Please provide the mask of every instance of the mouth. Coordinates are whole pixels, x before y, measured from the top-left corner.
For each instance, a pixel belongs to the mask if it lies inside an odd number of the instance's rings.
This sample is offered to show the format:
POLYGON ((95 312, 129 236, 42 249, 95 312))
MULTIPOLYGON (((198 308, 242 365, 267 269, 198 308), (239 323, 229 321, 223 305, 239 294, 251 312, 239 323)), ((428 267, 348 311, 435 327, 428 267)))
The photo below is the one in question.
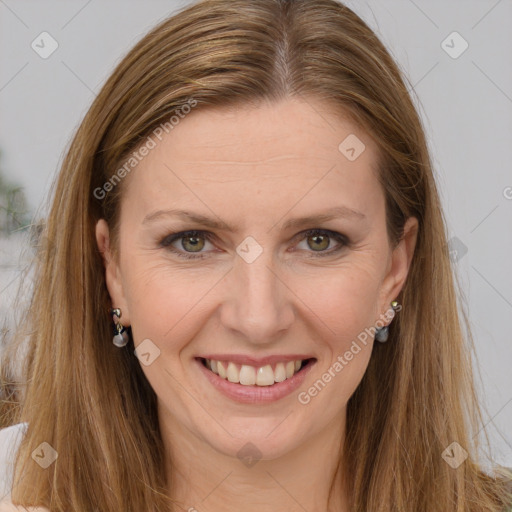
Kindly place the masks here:
POLYGON ((306 367, 309 363, 314 361, 314 358, 302 359, 287 361, 280 361, 273 364, 267 364, 259 366, 244 364, 240 364, 230 361, 222 361, 213 359, 199 358, 204 367, 225 380, 245 386, 271 386, 291 378, 306 367))
POLYGON ((199 369, 213 387, 228 397, 238 402, 249 403, 253 404, 276 401, 288 395, 297 389, 303 382, 307 374, 316 362, 317 358, 309 358, 288 360, 264 361, 254 364, 247 364, 231 361, 226 358, 218 359, 202 357, 195 357, 199 369))

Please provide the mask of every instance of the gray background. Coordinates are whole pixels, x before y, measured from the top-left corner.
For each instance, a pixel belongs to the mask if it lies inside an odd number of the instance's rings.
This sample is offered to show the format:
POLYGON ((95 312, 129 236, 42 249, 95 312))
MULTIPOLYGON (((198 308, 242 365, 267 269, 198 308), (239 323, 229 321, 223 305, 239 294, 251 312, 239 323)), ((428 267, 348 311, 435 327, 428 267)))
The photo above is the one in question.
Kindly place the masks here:
MULTIPOLYGON (((476 356, 478 386, 487 410, 486 415, 495 460, 512 467, 512 350, 511 337, 512 299, 512 187, 512 0, 362 0, 346 2, 376 31, 405 71, 423 119, 433 157, 451 239, 450 243, 463 290, 461 300, 470 317, 477 346, 476 356), (451 58, 441 43, 455 30, 469 43, 468 49, 457 58, 451 58)), ((113 67, 138 39, 157 22, 188 2, 167 1, 33 0, 0 0, 0 149, 4 152, 0 167, 25 187, 31 207, 43 216, 42 202, 73 133, 97 92, 113 67), (48 31, 60 46, 48 59, 42 59, 31 47, 31 43, 43 31, 48 31)), ((5 311, 14 287, 18 267, 17 250, 11 242, 0 243, 0 303, 5 311)), ((462 48, 461 41, 450 37, 444 45, 453 46, 452 53, 462 48)))

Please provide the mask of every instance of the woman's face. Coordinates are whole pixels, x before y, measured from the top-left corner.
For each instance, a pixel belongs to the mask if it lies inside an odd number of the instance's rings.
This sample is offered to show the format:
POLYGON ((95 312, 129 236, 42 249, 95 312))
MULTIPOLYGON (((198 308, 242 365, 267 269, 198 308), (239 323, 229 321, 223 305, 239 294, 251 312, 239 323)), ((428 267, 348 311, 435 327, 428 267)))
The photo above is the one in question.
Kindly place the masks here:
POLYGON ((370 138, 354 125, 335 116, 329 106, 315 101, 288 100, 259 107, 192 111, 153 147, 126 179, 121 212, 118 262, 109 256, 107 224, 100 220, 96 236, 106 259, 107 282, 113 306, 122 308, 122 323, 131 327, 142 369, 157 395, 161 427, 170 432, 183 432, 222 453, 234 456, 247 444, 270 460, 302 446, 314 437, 343 429, 347 403, 367 368, 373 345, 372 326, 388 324, 384 315, 404 284, 413 249, 415 218, 406 223, 408 237, 393 251, 387 238, 384 195, 376 177, 376 147, 370 138), (296 361, 308 361, 297 373, 296 361))

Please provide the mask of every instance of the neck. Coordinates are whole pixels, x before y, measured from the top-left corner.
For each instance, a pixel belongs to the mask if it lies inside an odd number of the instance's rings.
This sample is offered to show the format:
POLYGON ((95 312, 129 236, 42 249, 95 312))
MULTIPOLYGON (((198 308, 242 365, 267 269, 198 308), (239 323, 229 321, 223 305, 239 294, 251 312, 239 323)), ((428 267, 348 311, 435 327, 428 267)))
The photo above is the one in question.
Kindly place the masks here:
POLYGON ((166 465, 170 494, 178 505, 176 510, 192 512, 273 512, 280 510, 303 512, 348 512, 349 508, 346 490, 344 470, 339 463, 343 445, 344 428, 340 429, 340 417, 335 417, 328 428, 307 437, 297 448, 281 457, 271 460, 259 459, 256 448, 247 446, 247 457, 229 456, 216 450, 209 444, 181 426, 164 413, 160 418, 161 429, 166 455, 166 465))

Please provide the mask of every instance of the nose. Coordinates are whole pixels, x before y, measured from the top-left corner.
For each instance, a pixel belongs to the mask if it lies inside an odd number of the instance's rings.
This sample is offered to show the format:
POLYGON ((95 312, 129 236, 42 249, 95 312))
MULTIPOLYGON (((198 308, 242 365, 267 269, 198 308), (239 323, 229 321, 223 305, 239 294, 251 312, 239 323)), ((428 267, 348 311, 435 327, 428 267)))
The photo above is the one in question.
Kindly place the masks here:
POLYGON ((241 336, 250 343, 262 345, 275 343, 288 330, 295 320, 295 316, 293 304, 294 294, 287 285, 283 272, 272 262, 272 255, 270 251, 264 251, 256 260, 249 263, 240 257, 236 257, 233 270, 227 274, 225 283, 226 289, 225 299, 221 307, 221 321, 223 326, 241 336))

